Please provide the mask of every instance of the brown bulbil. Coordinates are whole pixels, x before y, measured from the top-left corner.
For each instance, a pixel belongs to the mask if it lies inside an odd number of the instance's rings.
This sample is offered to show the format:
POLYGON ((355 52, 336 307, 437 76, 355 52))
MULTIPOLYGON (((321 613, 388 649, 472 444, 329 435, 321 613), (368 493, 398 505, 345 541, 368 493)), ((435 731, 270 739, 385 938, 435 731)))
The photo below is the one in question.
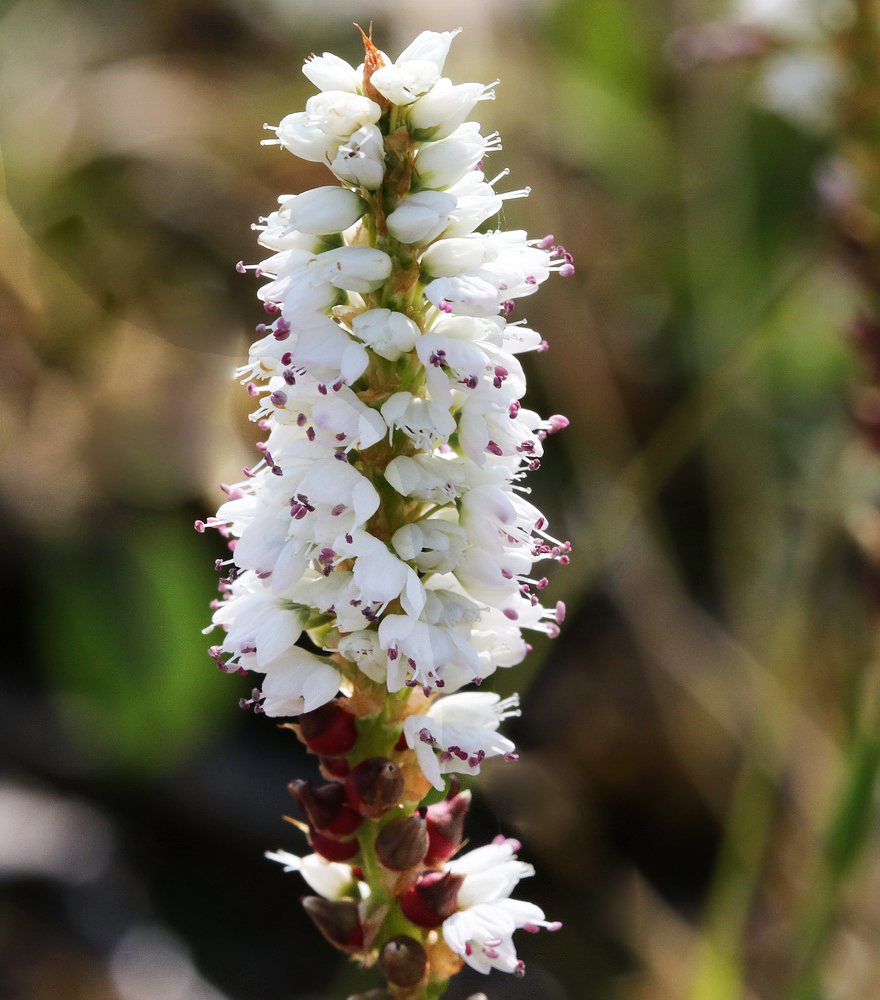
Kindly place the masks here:
POLYGON ((304 815, 312 826, 323 833, 333 837, 347 837, 354 833, 363 821, 363 817, 347 804, 344 787, 338 783, 330 783, 316 788, 311 782, 297 779, 288 785, 288 789, 296 799, 304 815))
POLYGON ((302 900, 304 908, 317 927, 330 943, 344 951, 353 952, 363 947, 364 937, 357 903, 351 900, 327 900, 321 897, 309 896, 302 900))
POLYGON ((386 943, 379 956, 379 965, 387 980, 393 985, 404 988, 411 988, 423 980, 427 967, 427 955, 422 944, 408 935, 399 935, 386 943))
POLYGON ((378 819, 399 803, 405 780, 396 764, 384 757, 372 757, 358 764, 347 776, 345 782, 345 791, 349 804, 363 816, 373 819, 378 819))
POLYGON ((391 821, 379 832, 376 842, 376 851, 380 861, 385 867, 393 871, 402 872, 422 864, 429 846, 429 840, 425 820, 420 816, 415 814, 408 817, 403 817, 391 821))

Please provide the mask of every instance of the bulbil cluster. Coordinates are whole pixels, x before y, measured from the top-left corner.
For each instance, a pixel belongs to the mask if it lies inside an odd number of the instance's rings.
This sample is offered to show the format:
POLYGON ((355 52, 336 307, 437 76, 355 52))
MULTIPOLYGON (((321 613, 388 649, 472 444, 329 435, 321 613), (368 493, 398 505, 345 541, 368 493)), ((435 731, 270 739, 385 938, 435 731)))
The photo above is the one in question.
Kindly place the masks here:
POLYGON ((526 385, 518 354, 547 348, 539 334, 511 318, 517 299, 531 294, 553 272, 573 274, 571 256, 550 237, 531 241, 523 231, 478 231, 517 191, 499 194, 483 172, 484 157, 501 148, 497 135, 483 136, 468 115, 494 92, 480 83, 452 84, 441 72, 454 32, 424 32, 393 62, 365 37, 366 61, 357 69, 329 53, 308 60, 303 72, 320 90, 301 112, 285 116, 267 142, 328 167, 337 183, 277 199, 280 206, 255 227, 269 256, 257 265, 237 265, 268 280, 258 292, 268 315, 239 375, 256 404, 252 417, 265 434, 258 461, 226 492, 228 499, 206 523, 230 539, 212 623, 226 634, 211 653, 223 671, 263 675, 243 705, 282 719, 319 758, 327 784, 292 783, 313 855, 269 855, 303 876, 316 894, 303 902, 320 931, 336 946, 383 971, 394 999, 434 997, 460 965, 522 973, 512 942, 513 930, 553 927, 535 905, 509 899, 511 890, 532 868, 516 859, 517 842, 503 839, 458 856, 469 798, 448 773, 476 774, 487 757, 516 758, 514 744, 497 730, 503 719, 519 713, 517 698, 464 688, 522 660, 528 650, 524 628, 556 636, 565 608, 540 603, 547 579, 532 572, 539 560, 568 561, 569 544, 550 536, 546 519, 528 500, 522 477, 539 466, 545 437, 568 424, 561 415, 543 419, 520 403, 526 385))

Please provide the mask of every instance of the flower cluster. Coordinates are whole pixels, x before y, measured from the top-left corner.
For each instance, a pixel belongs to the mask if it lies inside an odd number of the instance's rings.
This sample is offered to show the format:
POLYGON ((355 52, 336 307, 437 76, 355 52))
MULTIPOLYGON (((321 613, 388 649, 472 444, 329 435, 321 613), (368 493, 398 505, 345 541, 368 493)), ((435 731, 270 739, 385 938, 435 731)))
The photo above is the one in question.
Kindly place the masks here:
POLYGON ((237 265, 267 280, 258 293, 268 315, 239 375, 256 404, 252 417, 265 434, 259 461, 225 491, 228 499, 206 523, 231 539, 212 623, 226 634, 211 652, 222 670, 263 675, 243 705, 285 719, 322 761, 328 786, 294 788, 315 854, 300 861, 281 853, 320 894, 306 908, 332 942, 365 958, 385 955, 386 977, 398 986, 418 966, 416 983, 438 980, 456 964, 421 954, 438 943, 478 969, 521 970, 510 939, 514 929, 548 926, 537 907, 505 898, 529 868, 514 859, 510 840, 450 861, 462 838, 448 835, 443 852, 430 847, 437 815, 463 817, 462 795, 416 810, 431 785, 443 791, 447 773, 476 774, 486 757, 516 758, 512 742, 497 731, 502 719, 518 713, 518 698, 462 689, 522 660, 528 650, 524 628, 556 636, 565 607, 544 607, 537 596, 548 583, 532 570, 542 560, 568 561, 569 545, 550 536, 546 519, 526 498, 522 477, 539 466, 546 436, 568 425, 561 415, 543 419, 520 403, 526 384, 518 354, 547 348, 538 333, 509 319, 517 299, 532 294, 551 273, 573 274, 571 256, 550 237, 532 241, 521 231, 477 231, 520 191, 498 193, 482 171, 485 155, 500 148, 497 135, 483 136, 468 116, 479 101, 493 98, 492 88, 474 83, 455 85, 441 74, 454 32, 424 32, 393 62, 365 38, 366 62, 356 69, 329 53, 309 59, 303 72, 322 91, 272 129, 275 143, 304 159, 325 164, 339 183, 278 198, 278 207, 255 227, 269 255, 256 265, 237 265), (411 929, 391 960, 385 927, 411 929))

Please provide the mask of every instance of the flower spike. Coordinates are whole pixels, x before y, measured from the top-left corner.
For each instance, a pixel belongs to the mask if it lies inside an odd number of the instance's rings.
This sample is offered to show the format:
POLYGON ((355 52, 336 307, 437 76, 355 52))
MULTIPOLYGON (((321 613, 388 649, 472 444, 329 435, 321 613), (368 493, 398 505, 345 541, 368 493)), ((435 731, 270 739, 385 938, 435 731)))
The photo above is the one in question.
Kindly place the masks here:
POLYGON ((527 196, 528 189, 498 192, 507 170, 484 174, 484 159, 502 148, 497 132, 484 137, 469 116, 480 101, 494 99, 494 84, 454 83, 441 74, 456 31, 423 32, 392 62, 360 27, 366 54, 358 68, 329 53, 309 57, 303 71, 319 92, 273 127, 269 143, 329 169, 329 183, 301 194, 284 194, 255 227, 264 258, 236 269, 262 280, 258 294, 266 314, 238 376, 255 405, 252 419, 264 435, 242 481, 222 486, 226 498, 215 515, 196 522, 196 531, 216 528, 230 543, 210 626, 224 632, 210 654, 224 673, 252 675, 242 705, 279 720, 317 756, 325 784, 296 778, 289 786, 303 819, 291 819, 314 853, 273 852, 267 856, 301 875, 313 892, 302 902, 317 928, 338 949, 386 974, 388 987, 361 996, 415 1000, 439 996, 449 975, 462 966, 522 974, 512 934, 558 928, 535 906, 509 897, 532 867, 516 858, 518 843, 503 839, 461 854, 470 793, 461 791, 457 775, 477 775, 486 760, 517 760, 515 744, 498 729, 519 712, 519 700, 477 688, 498 669, 516 666, 529 650, 524 629, 558 635, 565 606, 540 603, 547 581, 536 562, 569 562, 570 544, 550 533, 546 517, 528 501, 523 477, 540 466, 545 438, 568 425, 565 416, 541 417, 522 403, 527 388, 519 354, 547 348, 540 335, 508 317, 552 275, 574 274, 572 256, 554 239, 491 228, 506 199, 527 196))

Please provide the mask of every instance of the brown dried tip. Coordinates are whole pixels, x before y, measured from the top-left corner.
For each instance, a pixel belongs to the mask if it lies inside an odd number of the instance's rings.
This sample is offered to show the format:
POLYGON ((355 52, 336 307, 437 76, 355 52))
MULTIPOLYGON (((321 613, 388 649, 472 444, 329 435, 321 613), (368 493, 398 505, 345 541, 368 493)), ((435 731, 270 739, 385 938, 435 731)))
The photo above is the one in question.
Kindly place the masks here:
POLYGON ((371 83, 372 74, 385 64, 380 52, 374 45, 372 41, 372 22, 370 26, 368 36, 356 22, 354 25, 361 34, 365 50, 364 71, 364 94, 379 105, 384 112, 389 105, 388 100, 375 89, 371 83))

